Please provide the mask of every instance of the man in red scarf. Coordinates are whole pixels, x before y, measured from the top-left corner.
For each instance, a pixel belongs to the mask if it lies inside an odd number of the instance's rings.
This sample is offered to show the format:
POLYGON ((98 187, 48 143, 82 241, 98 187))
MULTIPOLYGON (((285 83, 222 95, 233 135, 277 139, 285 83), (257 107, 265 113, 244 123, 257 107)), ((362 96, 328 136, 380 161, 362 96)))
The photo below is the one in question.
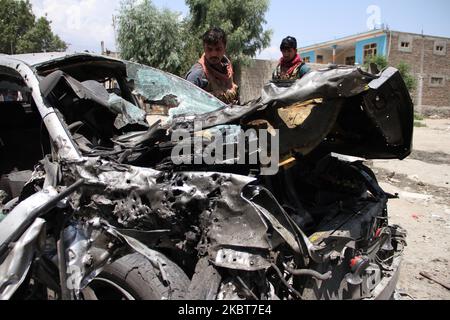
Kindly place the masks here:
POLYGON ((186 79, 199 87, 212 94, 222 101, 228 104, 238 104, 238 88, 233 79, 234 74, 232 65, 230 61, 225 55, 227 40, 225 32, 219 28, 215 27, 203 34, 203 39, 204 53, 200 59, 191 69, 186 75, 186 79))
POLYGON ((297 42, 295 38, 289 36, 283 40, 280 47, 283 56, 280 61, 272 76, 273 80, 296 80, 301 78, 310 71, 310 67, 306 66, 297 52, 297 42))

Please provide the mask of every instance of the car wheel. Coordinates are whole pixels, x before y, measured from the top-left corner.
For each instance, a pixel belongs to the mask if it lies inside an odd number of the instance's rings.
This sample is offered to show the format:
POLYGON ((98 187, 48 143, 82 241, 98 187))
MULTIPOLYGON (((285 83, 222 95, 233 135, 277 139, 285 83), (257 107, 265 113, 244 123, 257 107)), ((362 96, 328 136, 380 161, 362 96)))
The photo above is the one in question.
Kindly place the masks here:
POLYGON ((164 265, 165 281, 159 270, 152 265, 150 261, 140 254, 135 253, 123 257, 106 267, 82 292, 85 300, 179 300, 184 299, 189 284, 189 280, 183 270, 170 260, 165 257, 164 265))
POLYGON ((216 268, 211 264, 209 262, 207 258, 201 258, 197 264, 195 272, 188 290, 187 299, 190 300, 216 300, 219 289, 222 281, 222 277, 216 268))

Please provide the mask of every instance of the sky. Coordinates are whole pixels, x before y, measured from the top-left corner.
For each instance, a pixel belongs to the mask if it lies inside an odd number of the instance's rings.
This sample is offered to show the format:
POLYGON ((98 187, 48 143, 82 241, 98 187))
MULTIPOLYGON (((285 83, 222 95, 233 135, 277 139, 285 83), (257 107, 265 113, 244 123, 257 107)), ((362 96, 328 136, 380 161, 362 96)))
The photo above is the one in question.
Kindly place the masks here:
MULTIPOLYGON (((296 37, 299 47, 306 46, 367 31, 375 25, 386 24, 392 30, 416 33, 423 33, 429 35, 450 37, 450 0, 342 0, 338 1, 326 0, 319 1, 285 0, 271 0, 269 9, 266 15, 266 29, 273 29, 273 34, 270 47, 257 54, 258 59, 276 59, 280 57, 279 46, 282 39, 288 35, 296 37)), ((38 16, 46 15, 52 22, 52 28, 63 40, 70 44, 69 51, 85 51, 100 52, 100 42, 104 41, 107 48, 115 51, 115 40, 114 29, 112 25, 112 16, 118 13, 120 0, 31 0, 34 12, 38 16)), ((177 12, 184 17, 189 12, 184 0, 152 0, 159 9, 165 7, 177 12)))

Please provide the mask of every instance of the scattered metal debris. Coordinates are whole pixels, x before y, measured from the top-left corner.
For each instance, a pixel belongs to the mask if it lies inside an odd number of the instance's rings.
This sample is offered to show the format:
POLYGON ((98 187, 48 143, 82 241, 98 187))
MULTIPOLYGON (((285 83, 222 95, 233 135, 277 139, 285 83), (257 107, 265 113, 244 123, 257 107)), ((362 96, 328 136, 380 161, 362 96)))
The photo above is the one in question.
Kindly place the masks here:
POLYGON ((437 277, 431 275, 427 272, 424 271, 420 272, 420 275, 440 285, 448 290, 450 290, 450 284, 446 283, 442 280, 437 277))

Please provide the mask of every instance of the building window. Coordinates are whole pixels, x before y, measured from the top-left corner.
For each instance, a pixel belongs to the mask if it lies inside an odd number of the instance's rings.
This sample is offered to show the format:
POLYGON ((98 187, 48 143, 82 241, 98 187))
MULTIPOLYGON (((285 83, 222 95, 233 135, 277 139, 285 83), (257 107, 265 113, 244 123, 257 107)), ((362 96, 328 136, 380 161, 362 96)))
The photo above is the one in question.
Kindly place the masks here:
POLYGON ((404 48, 410 48, 410 43, 408 42, 401 42, 401 47, 404 48))
POLYGON ((305 57, 304 56, 303 61, 306 63, 310 63, 310 59, 311 60, 309 56, 305 57))
POLYGON ((377 55, 377 44, 375 43, 371 44, 369 44, 364 46, 364 61, 369 58, 377 55))
POLYGON ((398 41, 398 50, 402 52, 412 52, 413 41, 413 37, 409 35, 400 35, 398 41))
POLYGON ((443 76, 434 75, 430 77, 430 86, 433 87, 443 87, 445 84, 445 77, 443 76))
POLYGON ((434 54, 439 55, 446 55, 446 42, 444 41, 436 41, 434 45, 434 54))
POLYGON ((346 57, 345 60, 345 64, 348 65, 355 65, 355 56, 349 56, 351 57, 346 57))
POLYGON ((323 55, 317 55, 317 63, 322 64, 323 62, 323 55))

